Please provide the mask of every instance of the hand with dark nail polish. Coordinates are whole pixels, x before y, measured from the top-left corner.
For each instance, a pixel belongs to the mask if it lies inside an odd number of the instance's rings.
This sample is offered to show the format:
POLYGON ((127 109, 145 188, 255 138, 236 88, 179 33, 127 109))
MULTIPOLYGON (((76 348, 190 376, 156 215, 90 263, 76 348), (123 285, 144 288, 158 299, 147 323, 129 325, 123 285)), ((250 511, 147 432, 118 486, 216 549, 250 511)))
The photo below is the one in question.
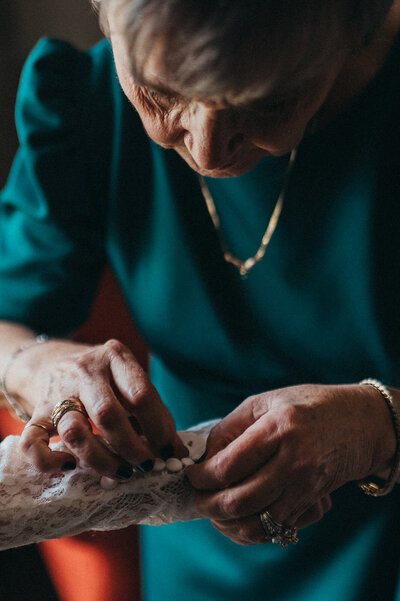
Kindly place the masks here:
POLYGON ((116 477, 123 480, 128 480, 132 477, 133 473, 133 471, 132 467, 125 465, 120 465, 115 474, 116 477))
POLYGON ((144 473, 148 473, 149 472, 153 469, 154 465, 154 464, 153 460, 149 459, 136 466, 137 469, 144 473))
POLYGON ((68 462, 67 462, 61 467, 62 471, 71 471, 75 469, 76 467, 76 462, 72 461, 68 462))

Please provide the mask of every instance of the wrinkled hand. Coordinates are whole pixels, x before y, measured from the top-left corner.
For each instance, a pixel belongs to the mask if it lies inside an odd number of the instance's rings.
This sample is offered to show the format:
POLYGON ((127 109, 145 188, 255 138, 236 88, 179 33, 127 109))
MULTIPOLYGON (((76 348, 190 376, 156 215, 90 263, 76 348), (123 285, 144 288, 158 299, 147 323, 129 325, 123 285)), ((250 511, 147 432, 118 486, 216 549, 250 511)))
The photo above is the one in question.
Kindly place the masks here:
MULTIPOLYGON (((44 429, 35 427, 25 428, 21 439, 22 449, 37 469, 49 472, 73 468, 76 459, 100 473, 112 477, 129 478, 132 473, 132 466, 141 466, 143 471, 151 470, 153 458, 158 455, 183 457, 187 453, 176 432, 174 420, 146 374, 127 347, 115 340, 94 347, 54 341, 46 344, 35 352, 41 353, 41 359, 30 382, 30 395, 36 399, 31 422, 45 425, 52 434, 57 434, 51 422, 51 414, 54 407, 59 401, 70 398, 79 399, 83 404, 92 422, 109 444, 104 444, 93 432, 87 417, 76 411, 69 411, 62 416, 58 424, 57 430, 71 454, 51 451, 48 446, 49 436, 44 429)), ((34 361, 33 349, 30 354, 26 353, 26 360, 34 361)))
POLYGON ((207 458, 203 463, 187 468, 186 472, 193 486, 197 489, 196 504, 199 512, 210 519, 215 527, 232 540, 241 544, 254 544, 267 542, 259 517, 259 512, 266 508, 275 520, 289 526, 303 528, 319 520, 331 507, 330 493, 347 482, 360 479, 377 472, 391 460, 395 451, 396 442, 389 412, 380 394, 370 386, 351 385, 339 386, 301 385, 272 391, 248 398, 216 426, 209 437, 207 458))

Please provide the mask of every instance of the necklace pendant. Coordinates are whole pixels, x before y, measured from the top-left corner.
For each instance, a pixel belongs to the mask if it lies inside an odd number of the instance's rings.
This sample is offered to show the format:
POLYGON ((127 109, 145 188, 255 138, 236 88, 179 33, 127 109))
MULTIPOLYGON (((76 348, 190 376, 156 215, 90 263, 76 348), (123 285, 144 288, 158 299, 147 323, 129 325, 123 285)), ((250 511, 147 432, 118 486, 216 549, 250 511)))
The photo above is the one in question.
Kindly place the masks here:
POLYGON ((240 266, 239 270, 240 276, 242 280, 247 280, 248 276, 248 270, 244 264, 240 266))

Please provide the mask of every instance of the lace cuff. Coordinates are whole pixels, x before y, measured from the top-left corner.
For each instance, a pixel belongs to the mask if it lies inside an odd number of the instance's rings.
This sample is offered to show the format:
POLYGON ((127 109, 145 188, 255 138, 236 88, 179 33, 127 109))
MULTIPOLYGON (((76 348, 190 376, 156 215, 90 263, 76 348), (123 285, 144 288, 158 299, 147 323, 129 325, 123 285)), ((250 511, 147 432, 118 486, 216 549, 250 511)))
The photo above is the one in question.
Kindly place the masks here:
MULTIPOLYGON (((35 470, 26 460, 19 448, 19 436, 8 436, 0 445, 0 550, 39 542, 44 540, 69 536, 88 530, 107 530, 120 529, 133 524, 161 525, 179 521, 186 521, 199 518, 194 505, 191 487, 182 470, 171 473, 166 468, 146 474, 136 473, 130 481, 118 483, 112 490, 106 490, 100 485, 101 477, 96 472, 78 465, 74 471, 51 474, 44 474, 35 470)), ((216 421, 199 425, 192 429, 179 433, 192 459, 196 460, 204 453, 208 435, 216 421)), ((64 448, 62 443, 55 443, 50 447, 59 450, 64 448)))

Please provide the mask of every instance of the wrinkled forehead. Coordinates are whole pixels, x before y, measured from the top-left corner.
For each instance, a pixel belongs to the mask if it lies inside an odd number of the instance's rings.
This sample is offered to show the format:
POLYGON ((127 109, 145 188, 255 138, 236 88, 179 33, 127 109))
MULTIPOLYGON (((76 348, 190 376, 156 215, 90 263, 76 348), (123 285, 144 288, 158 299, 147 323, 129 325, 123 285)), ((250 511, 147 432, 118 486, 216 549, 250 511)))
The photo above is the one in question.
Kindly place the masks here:
POLYGON ((230 23, 214 21, 197 22, 189 16, 180 19, 179 26, 173 21, 163 20, 150 13, 137 14, 135 19, 124 9, 127 5, 111 3, 108 13, 110 33, 114 48, 118 48, 118 55, 137 82, 191 97, 220 102, 225 101, 231 104, 242 104, 261 97, 290 95, 311 86, 337 60, 339 43, 331 32, 324 43, 314 31, 286 15, 286 20, 272 19, 265 21, 265 13, 261 14, 264 20, 257 19, 258 13, 253 13, 243 23, 232 17, 230 23))

